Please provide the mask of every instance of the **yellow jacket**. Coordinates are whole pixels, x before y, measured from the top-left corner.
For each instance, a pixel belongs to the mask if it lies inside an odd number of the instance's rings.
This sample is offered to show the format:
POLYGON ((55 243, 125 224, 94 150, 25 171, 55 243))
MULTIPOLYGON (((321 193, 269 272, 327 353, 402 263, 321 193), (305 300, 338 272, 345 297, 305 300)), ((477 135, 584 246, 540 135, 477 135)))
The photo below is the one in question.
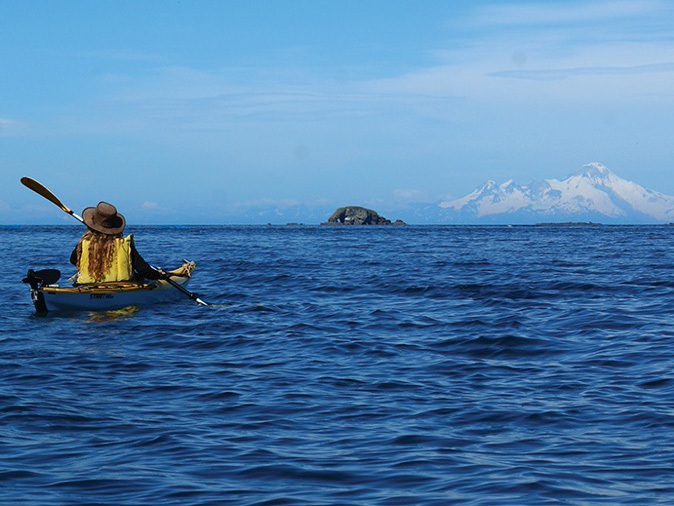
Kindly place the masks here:
POLYGON ((89 240, 82 240, 81 255, 78 267, 79 271, 77 279, 77 284, 122 281, 131 280, 133 273, 131 255, 133 235, 115 239, 115 249, 111 266, 102 279, 93 279, 89 271, 89 240))

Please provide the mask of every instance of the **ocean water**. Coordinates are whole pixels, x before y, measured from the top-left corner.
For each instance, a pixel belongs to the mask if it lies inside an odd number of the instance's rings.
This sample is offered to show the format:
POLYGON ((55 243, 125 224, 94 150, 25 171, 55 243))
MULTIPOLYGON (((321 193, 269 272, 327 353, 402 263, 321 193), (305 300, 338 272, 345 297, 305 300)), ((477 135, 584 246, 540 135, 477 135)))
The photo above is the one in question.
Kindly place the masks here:
POLYGON ((0 227, 5 262, 0 319, 0 505, 259 505, 481 505, 674 505, 674 226, 524 227, 272 227, 135 227, 137 248, 148 261, 172 269, 184 257, 198 262, 190 288, 224 307, 202 307, 189 300, 112 312, 35 316, 23 277, 27 268, 59 267, 67 278, 73 271, 66 261, 81 231, 79 227, 0 227))

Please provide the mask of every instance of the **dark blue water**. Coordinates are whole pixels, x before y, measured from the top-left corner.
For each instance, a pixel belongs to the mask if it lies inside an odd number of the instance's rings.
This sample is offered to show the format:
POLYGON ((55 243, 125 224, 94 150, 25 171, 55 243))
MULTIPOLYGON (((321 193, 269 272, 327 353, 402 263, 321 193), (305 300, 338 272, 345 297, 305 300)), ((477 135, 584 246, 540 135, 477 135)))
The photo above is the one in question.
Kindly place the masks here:
POLYGON ((233 305, 207 309, 187 300, 120 312, 35 317, 26 286, 19 283, 27 268, 56 267, 71 275, 67 260, 80 228, 0 228, 4 258, 0 345, 0 503, 28 505, 470 505, 674 505, 674 227, 259 227, 135 228, 138 250, 152 263, 175 268, 184 256, 198 263, 191 287, 209 301, 233 305))

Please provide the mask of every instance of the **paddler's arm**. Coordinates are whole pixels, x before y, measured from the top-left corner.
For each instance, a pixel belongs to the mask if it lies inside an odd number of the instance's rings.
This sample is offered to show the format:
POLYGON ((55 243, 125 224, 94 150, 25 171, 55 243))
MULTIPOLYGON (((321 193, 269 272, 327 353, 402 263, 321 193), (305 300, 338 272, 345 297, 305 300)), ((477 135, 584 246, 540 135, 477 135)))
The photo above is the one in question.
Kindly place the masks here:
POLYGON ((70 263, 77 267, 78 266, 77 251, 77 245, 73 250, 70 257, 70 263))
POLYGON ((151 267, 141 256, 136 249, 133 239, 131 241, 131 258, 133 270, 137 278, 154 280, 159 279, 163 276, 160 273, 151 267))

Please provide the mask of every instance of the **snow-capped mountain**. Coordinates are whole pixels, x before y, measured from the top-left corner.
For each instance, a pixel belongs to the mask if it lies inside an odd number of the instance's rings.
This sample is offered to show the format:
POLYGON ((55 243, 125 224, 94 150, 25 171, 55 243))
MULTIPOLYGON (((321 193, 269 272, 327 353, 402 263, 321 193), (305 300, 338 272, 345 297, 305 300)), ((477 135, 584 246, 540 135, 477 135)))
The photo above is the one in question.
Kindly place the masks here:
POLYGON ((535 181, 526 185, 519 185, 510 180, 498 186, 494 181, 489 181, 466 196, 456 200, 440 203, 440 207, 465 217, 485 221, 506 220, 510 217, 518 220, 535 219, 553 220, 560 219, 578 221, 599 220, 624 223, 658 221, 663 222, 674 221, 674 197, 651 190, 619 177, 600 163, 591 163, 581 168, 578 172, 562 180, 550 179, 535 181))

